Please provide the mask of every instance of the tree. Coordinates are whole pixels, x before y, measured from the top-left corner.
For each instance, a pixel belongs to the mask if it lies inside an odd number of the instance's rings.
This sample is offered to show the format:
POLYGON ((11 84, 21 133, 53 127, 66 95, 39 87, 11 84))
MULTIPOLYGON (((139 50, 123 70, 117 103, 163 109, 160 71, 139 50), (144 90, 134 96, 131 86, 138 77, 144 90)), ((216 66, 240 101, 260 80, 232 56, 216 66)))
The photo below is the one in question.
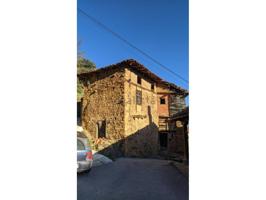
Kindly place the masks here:
MULTIPOLYGON (((96 65, 91 61, 85 58, 84 57, 82 52, 78 51, 77 60, 77 74, 79 74, 89 72, 96 69, 96 65)), ((77 100, 79 101, 83 96, 83 89, 84 89, 83 85, 79 79, 77 79, 77 100)))
POLYGON ((89 72, 96 69, 96 68, 95 64, 91 61, 82 57, 78 57, 77 64, 77 72, 78 74, 83 73, 89 72))

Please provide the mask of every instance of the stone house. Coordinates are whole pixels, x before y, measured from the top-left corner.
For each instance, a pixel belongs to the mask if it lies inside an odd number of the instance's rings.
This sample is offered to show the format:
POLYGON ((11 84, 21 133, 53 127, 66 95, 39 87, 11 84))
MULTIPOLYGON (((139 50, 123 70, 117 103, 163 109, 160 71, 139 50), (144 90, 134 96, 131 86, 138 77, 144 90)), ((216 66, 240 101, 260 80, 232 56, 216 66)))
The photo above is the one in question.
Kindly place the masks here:
POLYGON ((177 127, 176 132, 176 137, 178 138, 178 142, 175 148, 179 154, 179 156, 184 163, 187 164, 188 164, 189 156, 189 128, 188 130, 189 122, 189 109, 187 106, 186 108, 179 112, 171 116, 169 122, 170 123, 174 124, 177 127))
MULTIPOLYGON (((84 86, 84 96, 82 102, 82 107, 81 111, 82 119, 82 125, 85 130, 93 148, 98 151, 112 158, 123 156, 138 157, 153 157, 159 154, 159 129, 158 96, 158 92, 165 87, 170 88, 175 86, 169 83, 164 81, 135 60, 125 60, 119 63, 86 73, 78 75, 84 86)), ((186 91, 180 88, 178 92, 186 91)))
POLYGON ((164 116, 169 117, 183 110, 186 106, 185 101, 185 97, 187 97, 188 93, 188 91, 181 88, 182 87, 175 86, 177 85, 164 81, 162 81, 158 84, 157 89, 158 109, 159 116, 164 116))
POLYGON ((166 82, 162 82, 158 84, 157 89, 158 112, 159 120, 159 144, 160 154, 169 157, 173 157, 178 160, 182 160, 184 153, 184 142, 183 134, 184 128, 180 121, 176 120, 176 121, 172 120, 172 117, 177 115, 182 112, 186 108, 185 99, 188 94, 188 91, 181 88, 171 83, 166 82))

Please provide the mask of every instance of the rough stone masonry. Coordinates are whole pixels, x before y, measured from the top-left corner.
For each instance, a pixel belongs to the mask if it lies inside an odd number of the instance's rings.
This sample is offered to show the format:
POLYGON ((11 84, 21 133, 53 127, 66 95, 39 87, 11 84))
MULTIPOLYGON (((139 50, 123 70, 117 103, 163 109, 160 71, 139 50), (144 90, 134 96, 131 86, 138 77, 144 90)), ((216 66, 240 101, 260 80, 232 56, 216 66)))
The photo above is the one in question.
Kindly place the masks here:
POLYGON ((157 88, 157 84, 162 80, 139 63, 133 60, 126 60, 114 65, 99 69, 94 71, 79 75, 84 85, 84 95, 82 103, 82 125, 93 149, 109 157, 114 158, 122 156, 139 157, 152 157, 158 155, 158 123, 157 88))

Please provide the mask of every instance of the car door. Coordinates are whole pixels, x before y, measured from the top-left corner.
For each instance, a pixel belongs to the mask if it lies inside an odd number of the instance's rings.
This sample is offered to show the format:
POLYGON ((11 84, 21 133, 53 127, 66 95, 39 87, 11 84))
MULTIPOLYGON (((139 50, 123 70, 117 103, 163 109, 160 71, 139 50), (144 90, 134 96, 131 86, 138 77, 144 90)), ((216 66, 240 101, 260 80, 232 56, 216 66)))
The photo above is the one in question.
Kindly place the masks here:
POLYGON ((87 150, 85 144, 79 139, 77 139, 77 161, 82 161, 86 160, 87 150))

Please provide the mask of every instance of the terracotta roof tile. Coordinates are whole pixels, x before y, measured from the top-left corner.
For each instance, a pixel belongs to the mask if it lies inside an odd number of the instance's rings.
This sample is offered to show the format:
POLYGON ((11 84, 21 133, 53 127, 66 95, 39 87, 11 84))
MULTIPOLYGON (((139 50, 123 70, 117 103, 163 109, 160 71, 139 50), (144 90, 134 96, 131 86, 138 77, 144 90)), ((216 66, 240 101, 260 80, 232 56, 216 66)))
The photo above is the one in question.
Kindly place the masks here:
POLYGON ((133 59, 126 59, 128 60, 124 60, 116 64, 114 64, 104 67, 98 69, 90 72, 83 73, 78 75, 79 78, 85 78, 92 74, 101 73, 105 71, 106 70, 115 69, 120 67, 123 68, 127 68, 138 71, 139 72, 146 76, 157 83, 166 86, 170 89, 172 89, 182 93, 183 94, 187 96, 188 95, 188 91, 182 88, 177 86, 174 84, 164 80, 160 78, 160 77, 153 73, 144 66, 135 60, 133 59))

